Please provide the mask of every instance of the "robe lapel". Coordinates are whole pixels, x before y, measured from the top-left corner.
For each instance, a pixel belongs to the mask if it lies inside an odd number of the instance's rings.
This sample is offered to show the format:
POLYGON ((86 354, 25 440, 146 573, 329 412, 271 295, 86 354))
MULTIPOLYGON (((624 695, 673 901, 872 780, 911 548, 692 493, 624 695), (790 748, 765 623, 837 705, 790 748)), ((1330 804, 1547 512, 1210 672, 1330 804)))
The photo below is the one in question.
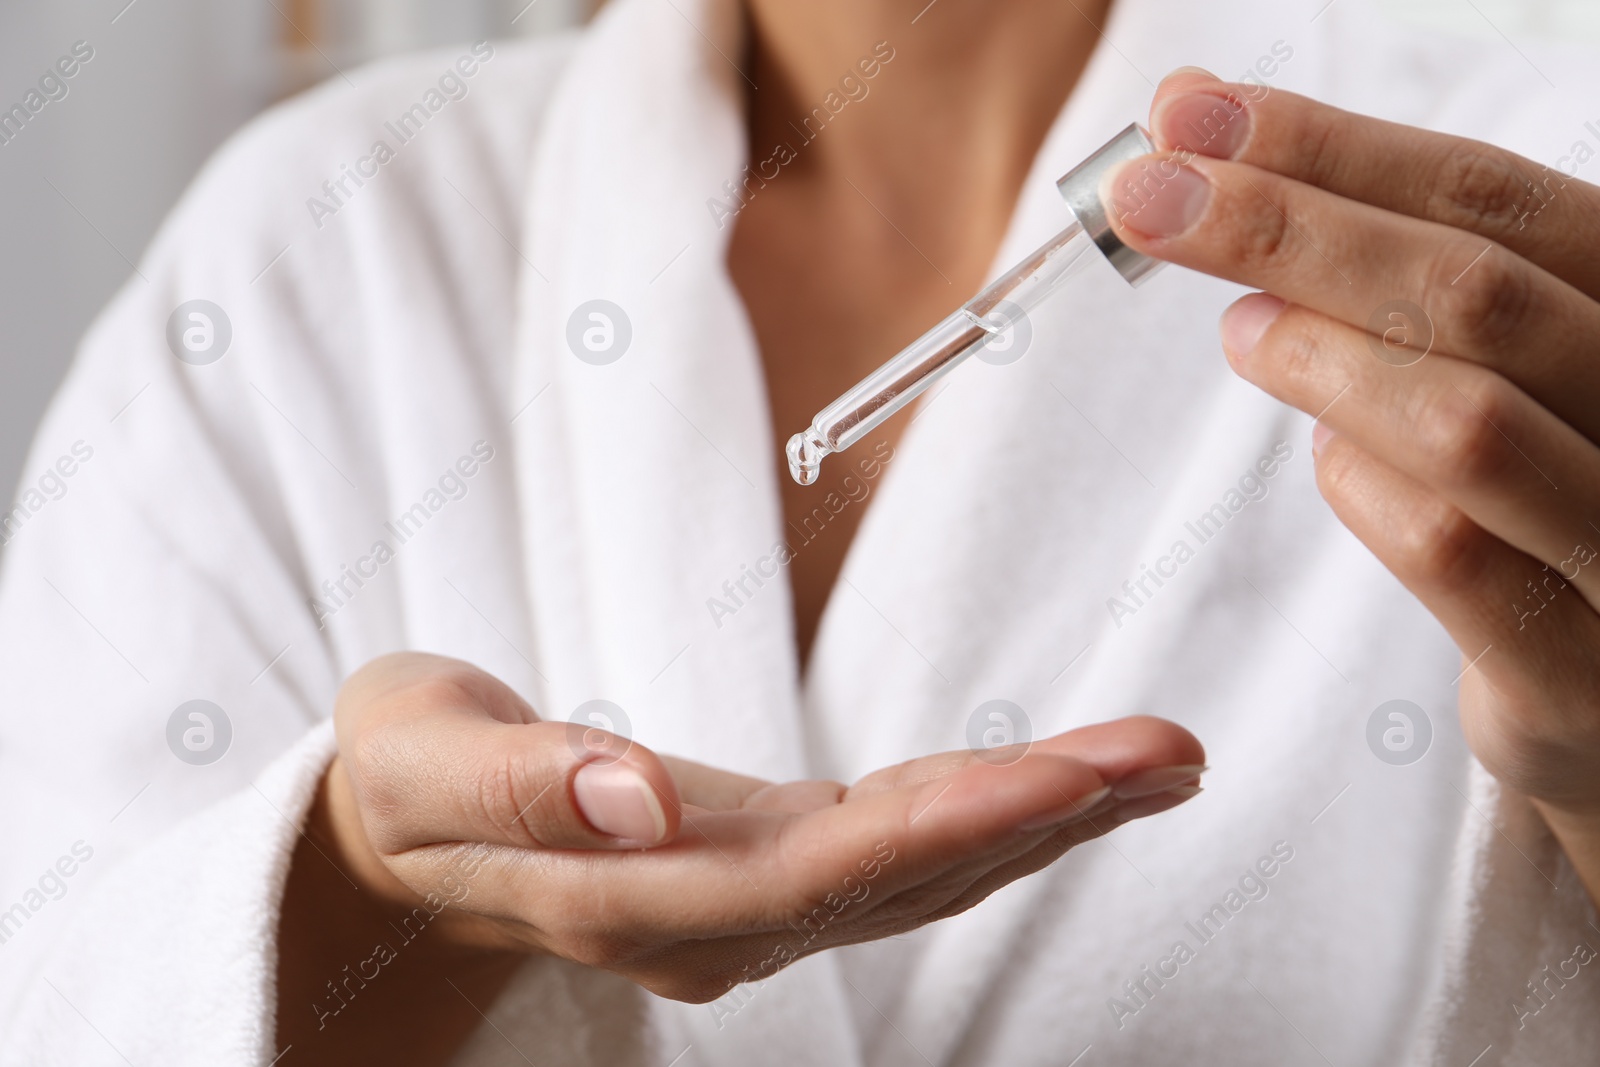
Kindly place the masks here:
MULTIPOLYGON (((1232 287, 1174 269, 1134 292, 1104 263, 1096 263, 1032 316, 1032 347, 1014 365, 966 365, 924 404, 883 477, 822 625, 805 689, 803 718, 817 771, 848 780, 883 764, 968 744, 970 715, 980 704, 999 697, 1022 707, 1034 737, 1147 710, 1139 681, 1194 624, 1195 598, 1214 581, 1195 569, 1122 628, 1108 614, 1106 600, 1121 579, 1171 549, 1172 531, 1214 502, 1220 481, 1249 467, 1281 437, 1293 415, 1228 374, 1214 345, 1174 344, 1174 338, 1195 338, 1194 313, 1209 301, 1220 311, 1232 287), (1086 526, 1125 531, 1126 537, 1089 537, 1086 526), (1060 544, 1085 550, 1066 559, 1060 544)), ((844 967, 860 989, 879 989, 870 1011, 895 1022, 866 1053, 871 1065, 949 1063, 1037 917, 1047 880, 1040 876, 1009 887, 993 901, 899 943, 850 949, 844 967)), ((1198 22, 1208 14, 1131 0, 1119 4, 1088 69, 1036 160, 993 273, 1004 269, 1068 222, 1053 181, 1129 121, 1146 116, 1154 80, 1183 61, 1210 63, 1226 75, 1247 67, 1275 38, 1218 47, 1198 22)), ((1246 21, 1270 35, 1271 20, 1246 21)), ((1189 566, 1215 569, 1214 555, 1189 566)), ((1232 13, 1218 23, 1237 26, 1243 17, 1232 13)))
MULTIPOLYGON (((780 781, 804 775, 789 592, 786 583, 758 573, 781 528, 768 402, 753 333, 723 264, 731 223, 707 207, 744 166, 742 30, 733 0, 623 0, 608 7, 579 46, 551 103, 534 164, 521 288, 515 431, 542 715, 564 718, 593 698, 611 701, 630 719, 633 737, 657 750, 780 781)), ((684 1065, 760 1063, 780 1043, 788 1063, 836 1066, 860 1061, 832 958, 823 955, 786 970, 733 1007, 653 1002, 665 1061, 687 1047, 684 1065)))
POLYGON ((736 4, 629 0, 607 8, 575 54, 552 103, 535 162, 522 288, 516 427, 540 671, 548 713, 564 717, 585 700, 611 699, 628 714, 641 742, 767 777, 798 774, 795 678, 787 588, 778 581, 756 590, 731 617, 713 618, 706 604, 770 547, 780 526, 766 393, 752 333, 723 263, 727 236, 705 204, 744 161, 736 4))

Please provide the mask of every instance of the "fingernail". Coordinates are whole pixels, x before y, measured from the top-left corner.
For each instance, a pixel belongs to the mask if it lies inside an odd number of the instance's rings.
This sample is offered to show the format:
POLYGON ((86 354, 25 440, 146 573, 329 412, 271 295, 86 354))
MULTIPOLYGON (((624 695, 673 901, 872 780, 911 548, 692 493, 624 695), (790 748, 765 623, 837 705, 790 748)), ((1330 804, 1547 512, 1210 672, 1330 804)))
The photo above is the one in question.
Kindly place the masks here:
POLYGON ((1179 236, 1193 226, 1203 215, 1211 198, 1211 185, 1202 175, 1170 157, 1145 157, 1108 170, 1100 190, 1102 201, 1121 225, 1149 237, 1164 238, 1179 236))
POLYGON ((1312 450, 1314 458, 1320 458, 1326 443, 1336 435, 1326 424, 1319 421, 1314 424, 1312 432, 1312 450))
POLYGON ((1204 68, 1191 65, 1185 65, 1174 69, 1161 80, 1165 82, 1179 75, 1194 74, 1201 75, 1212 80, 1219 80, 1216 75, 1204 68))
POLYGON ((1239 359, 1252 353, 1265 333, 1281 314, 1286 305, 1284 301, 1267 293, 1254 293, 1246 296, 1237 301, 1225 311, 1220 327, 1223 343, 1228 353, 1239 359))
POLYGON ((1136 799, 1167 792, 1178 786, 1189 784, 1208 769, 1205 765, 1175 765, 1164 767, 1152 768, 1129 775, 1112 785, 1112 793, 1121 800, 1136 799))
POLYGON ((1237 98, 1206 92, 1178 93, 1162 100, 1157 107, 1152 122, 1158 143, 1170 148, 1179 148, 1210 157, 1225 159, 1236 158, 1249 140, 1252 118, 1245 103, 1237 98))
POLYGON ((649 845, 657 844, 665 837, 667 824, 664 811, 654 790, 642 775, 624 763, 589 763, 579 769, 573 780, 573 791, 579 810, 594 829, 625 841, 649 845))
POLYGON ((1176 807, 1202 792, 1204 788, 1195 786, 1173 788, 1160 793, 1130 800, 1120 804, 1110 813, 1110 819, 1119 824, 1152 816, 1176 807))
POLYGON ((1112 794, 1112 787, 1106 786, 1077 799, 1064 806, 1028 820, 1019 825, 1019 831, 1028 832, 1054 826, 1061 827, 1097 814, 1112 794))

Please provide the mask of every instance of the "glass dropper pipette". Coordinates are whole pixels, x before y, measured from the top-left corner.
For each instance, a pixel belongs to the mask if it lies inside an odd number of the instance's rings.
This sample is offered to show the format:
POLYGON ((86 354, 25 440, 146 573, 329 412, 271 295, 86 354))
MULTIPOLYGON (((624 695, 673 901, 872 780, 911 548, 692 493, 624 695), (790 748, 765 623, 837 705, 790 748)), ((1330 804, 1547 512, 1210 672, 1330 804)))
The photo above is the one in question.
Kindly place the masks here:
POLYGON ((802 486, 816 482, 823 458, 852 446, 976 352, 994 342, 1092 258, 1086 254, 1096 247, 1131 284, 1139 284, 1161 265, 1123 245, 1112 230, 1098 191, 1102 175, 1113 166, 1156 151, 1145 131, 1133 124, 1056 183, 1073 214, 1073 222, 1009 271, 821 411, 807 429, 790 438, 786 450, 791 476, 802 486))

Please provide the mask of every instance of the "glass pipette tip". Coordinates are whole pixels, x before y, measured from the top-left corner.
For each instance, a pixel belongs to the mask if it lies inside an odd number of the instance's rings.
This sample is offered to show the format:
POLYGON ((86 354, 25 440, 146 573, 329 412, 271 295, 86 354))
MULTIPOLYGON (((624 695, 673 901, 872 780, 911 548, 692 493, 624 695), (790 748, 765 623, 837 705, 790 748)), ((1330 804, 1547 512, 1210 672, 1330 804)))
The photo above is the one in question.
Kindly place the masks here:
POLYGON ((1099 179, 1109 167, 1155 151, 1146 131, 1133 124, 1056 183, 1074 216, 1073 222, 969 301, 819 412, 807 429, 790 437, 786 449, 790 475, 801 486, 816 483, 824 457, 847 449, 906 406, 973 354, 993 343, 1088 261, 1087 250, 1096 247, 1131 284, 1139 284, 1160 265, 1128 248, 1116 238, 1098 194, 1099 179))

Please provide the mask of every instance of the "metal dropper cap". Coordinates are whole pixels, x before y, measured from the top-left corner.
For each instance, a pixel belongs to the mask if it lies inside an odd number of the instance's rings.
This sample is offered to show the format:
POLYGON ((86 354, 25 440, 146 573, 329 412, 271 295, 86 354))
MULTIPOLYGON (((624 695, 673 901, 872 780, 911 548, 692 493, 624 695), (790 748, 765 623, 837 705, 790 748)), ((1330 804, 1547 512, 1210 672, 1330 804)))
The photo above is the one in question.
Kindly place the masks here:
POLYGON ((1057 187, 1075 217, 1108 260, 1131 285, 1138 286, 1163 266, 1163 262, 1146 256, 1126 246, 1112 229, 1106 207, 1100 197, 1099 186, 1105 173, 1119 164, 1154 153, 1156 149, 1147 132, 1136 123, 1129 126, 1099 150, 1058 180, 1057 187))

